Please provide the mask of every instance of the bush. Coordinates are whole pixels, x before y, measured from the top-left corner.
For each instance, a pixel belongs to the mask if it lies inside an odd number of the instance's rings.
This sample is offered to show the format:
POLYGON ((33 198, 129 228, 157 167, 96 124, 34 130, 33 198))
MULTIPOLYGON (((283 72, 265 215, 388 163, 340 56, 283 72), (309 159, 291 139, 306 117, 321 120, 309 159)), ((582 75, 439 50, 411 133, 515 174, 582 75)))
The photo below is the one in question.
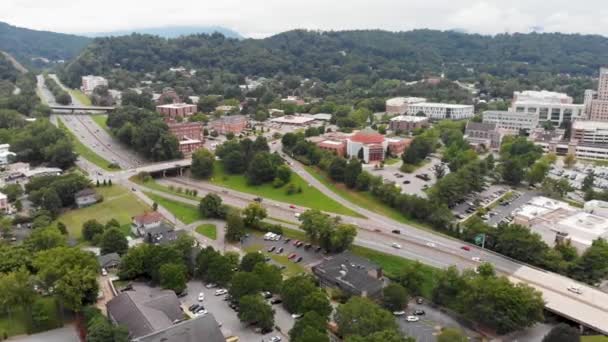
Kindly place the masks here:
POLYGON ((289 183, 286 188, 286 193, 287 195, 291 195, 295 194, 298 190, 296 186, 293 183, 289 183))
POLYGON ((284 186, 285 184, 285 182, 281 179, 279 178, 275 178, 272 184, 274 188, 280 188, 284 186))

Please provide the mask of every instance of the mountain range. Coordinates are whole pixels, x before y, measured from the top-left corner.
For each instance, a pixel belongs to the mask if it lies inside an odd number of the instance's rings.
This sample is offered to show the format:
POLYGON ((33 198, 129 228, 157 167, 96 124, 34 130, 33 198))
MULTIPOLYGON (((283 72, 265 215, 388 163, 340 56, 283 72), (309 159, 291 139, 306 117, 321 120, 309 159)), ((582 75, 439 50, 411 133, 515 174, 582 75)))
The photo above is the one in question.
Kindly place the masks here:
POLYGON ((219 33, 228 38, 245 39, 240 33, 228 28, 220 26, 165 26, 163 27, 155 27, 127 30, 92 33, 83 33, 84 36, 91 37, 112 37, 129 35, 133 33, 148 34, 158 36, 165 38, 176 38, 180 36, 185 36, 195 34, 208 34, 219 33))

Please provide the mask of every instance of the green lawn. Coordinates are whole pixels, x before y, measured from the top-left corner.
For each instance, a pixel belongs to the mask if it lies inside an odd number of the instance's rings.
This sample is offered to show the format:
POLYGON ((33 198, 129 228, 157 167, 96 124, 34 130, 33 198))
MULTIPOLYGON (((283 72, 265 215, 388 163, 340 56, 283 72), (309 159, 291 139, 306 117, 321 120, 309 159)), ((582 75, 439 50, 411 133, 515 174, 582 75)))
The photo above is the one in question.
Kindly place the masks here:
POLYGON ((95 189, 105 198, 102 202, 86 208, 71 210, 59 216, 58 221, 62 222, 67 226, 70 236, 79 239, 81 235, 82 224, 87 220, 94 219, 104 224, 111 219, 114 218, 120 222, 122 231, 130 233, 129 225, 133 216, 138 215, 146 211, 152 210, 151 208, 141 201, 127 189, 121 186, 114 185, 111 187, 100 187, 95 189))
POLYGON ((158 183, 154 179, 144 182, 136 176, 132 176, 129 180, 141 186, 154 190, 181 197, 192 200, 200 200, 200 198, 196 196, 192 195, 185 194, 183 191, 179 192, 175 189, 172 190, 168 187, 158 183))
POLYGON ((213 240, 217 240, 217 228, 215 224, 211 224, 207 223, 209 224, 203 224, 197 227, 196 227, 195 231, 200 234, 205 236, 213 240))
POLYGON ((401 171, 407 173, 412 173, 419 169, 420 168, 426 165, 431 161, 427 159, 425 159, 420 162, 416 164, 406 164, 404 163, 401 167, 401 171))
POLYGON ((81 91, 77 89, 69 89, 69 92, 71 96, 75 98, 84 105, 89 106, 93 105, 92 104, 90 98, 81 91))
POLYGON ((581 342, 608 342, 608 337, 606 336, 601 335, 597 335, 595 336, 581 336, 581 342))
POLYGON ((339 203, 327 197, 317 189, 307 184, 298 174, 292 172, 291 182, 302 189, 302 193, 290 195, 287 194, 284 187, 278 189, 273 187, 271 183, 267 183, 259 186, 254 186, 248 185, 244 175, 229 175, 224 172, 223 165, 217 161, 214 167, 214 174, 210 181, 214 184, 243 192, 257 195, 262 197, 324 211, 356 217, 363 217, 363 216, 345 207, 339 203))
POLYGON ((108 126, 107 125, 107 115, 92 115, 91 118, 93 121, 103 129, 109 133, 111 134, 111 132, 108 126))
POLYGON ((382 203, 369 192, 360 192, 349 189, 343 184, 333 182, 321 171, 316 168, 305 166, 307 171, 332 191, 343 198, 356 205, 392 219, 399 222, 412 225, 424 229, 431 229, 421 224, 409 219, 404 216, 397 210, 382 203))
POLYGON ((399 158, 388 158, 390 159, 386 159, 384 162, 385 165, 393 165, 398 163, 402 160, 399 158))
POLYGON ((201 219, 200 214, 197 207, 187 204, 179 202, 148 192, 144 192, 148 197, 159 205, 163 207, 173 214, 174 216, 185 224, 189 224, 201 219))
POLYGON ((71 138, 76 153, 104 170, 111 171, 117 170, 117 168, 110 168, 109 166, 111 163, 100 156, 86 146, 68 129, 60 118, 57 118, 59 127, 61 129, 71 138))

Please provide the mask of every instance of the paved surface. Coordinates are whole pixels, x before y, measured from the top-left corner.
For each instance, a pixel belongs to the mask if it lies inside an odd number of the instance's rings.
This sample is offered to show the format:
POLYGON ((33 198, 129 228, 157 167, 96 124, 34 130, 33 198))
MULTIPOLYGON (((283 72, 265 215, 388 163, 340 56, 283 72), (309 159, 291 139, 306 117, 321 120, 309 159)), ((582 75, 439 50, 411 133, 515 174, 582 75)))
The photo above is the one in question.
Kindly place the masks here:
MULTIPOLYGON (((371 165, 364 165, 364 169, 374 175, 381 176, 385 182, 393 182, 401 188, 403 193, 414 194, 424 198, 428 197, 424 190, 425 186, 430 187, 434 185, 437 180, 433 169, 436 165, 441 164, 441 160, 436 157, 430 157, 430 161, 426 164, 416 170, 412 173, 402 173, 399 169, 402 164, 402 161, 392 165, 385 165, 383 169, 376 169, 371 165), (427 174, 430 178, 429 182, 422 179, 415 177, 420 174, 427 174)), ((446 174, 450 172, 446 164, 446 174)))
POLYGON ((60 328, 32 335, 26 336, 22 336, 10 338, 6 341, 31 342, 80 342, 75 325, 71 324, 60 328))
POLYGON ((293 320, 287 311, 283 309, 281 305, 274 305, 275 315, 275 325, 279 326, 282 332, 275 330, 273 332, 263 335, 254 331, 254 327, 248 326, 239 320, 236 312, 228 306, 228 302, 224 300, 225 296, 215 296, 215 289, 208 289, 199 281, 192 281, 188 283, 188 295, 180 299, 186 308, 195 303, 199 303, 197 299, 199 293, 202 292, 206 295, 202 304, 209 313, 213 314, 218 323, 221 323, 224 336, 238 336, 242 342, 259 341, 263 338, 267 339, 273 336, 280 336, 284 341, 288 341, 287 333, 293 326, 293 320))
MULTIPOLYGON (((288 256, 292 253, 297 255, 288 262, 294 262, 298 257, 302 257, 302 261, 298 264, 303 267, 309 267, 323 260, 324 255, 322 251, 316 252, 315 253, 317 245, 305 250, 304 246, 298 247, 294 246, 295 239, 291 240, 282 239, 278 241, 267 241, 260 237, 255 235, 251 235, 243 241, 243 248, 254 245, 262 246, 262 251, 272 254, 279 255, 288 256), (267 252, 270 247, 275 247, 274 252, 267 252), (283 248, 283 252, 279 253, 280 248, 283 248)), ((280 267, 282 265, 278 264, 276 265, 280 267)))
POLYGON ((406 310, 406 315, 399 317, 396 318, 400 330, 409 336, 414 337, 419 342, 434 342, 438 339, 436 337, 442 328, 456 328, 465 332, 469 338, 476 339, 480 338, 480 335, 462 325, 451 316, 426 304, 416 304, 415 301, 411 301, 406 310), (413 315, 413 312, 419 309, 425 311, 425 315, 419 316, 420 321, 416 322, 406 322, 406 316, 409 315, 413 315))

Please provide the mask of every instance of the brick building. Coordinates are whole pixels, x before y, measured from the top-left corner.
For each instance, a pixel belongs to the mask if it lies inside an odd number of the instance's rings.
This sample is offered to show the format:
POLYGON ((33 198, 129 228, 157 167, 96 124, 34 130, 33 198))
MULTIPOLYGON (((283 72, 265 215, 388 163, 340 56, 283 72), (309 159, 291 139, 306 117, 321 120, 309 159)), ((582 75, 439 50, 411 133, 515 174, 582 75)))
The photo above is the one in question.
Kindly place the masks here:
POLYGON ((179 103, 174 103, 170 104, 158 105, 156 107, 157 112, 163 115, 165 122, 171 122, 176 121, 177 117, 185 118, 189 117, 193 115, 197 112, 197 106, 193 104, 179 103))
POLYGON ((179 144, 179 149, 185 157, 190 157, 194 151, 204 146, 203 126, 201 122, 185 122, 183 123, 169 123, 168 125, 170 133, 177 137, 179 144))
POLYGON ((224 116, 210 123, 211 128, 220 134, 226 134, 230 132, 234 134, 239 134, 247 127, 248 123, 247 118, 243 115, 231 115, 229 116, 224 116))
POLYGON ((399 131, 408 132, 423 127, 428 126, 429 122, 427 117, 422 116, 400 115, 390 119, 389 128, 393 131, 399 131))
POLYGON ((320 149, 328 151, 333 153, 337 155, 337 156, 344 157, 346 153, 346 143, 343 141, 324 140, 317 143, 317 145, 320 149))

